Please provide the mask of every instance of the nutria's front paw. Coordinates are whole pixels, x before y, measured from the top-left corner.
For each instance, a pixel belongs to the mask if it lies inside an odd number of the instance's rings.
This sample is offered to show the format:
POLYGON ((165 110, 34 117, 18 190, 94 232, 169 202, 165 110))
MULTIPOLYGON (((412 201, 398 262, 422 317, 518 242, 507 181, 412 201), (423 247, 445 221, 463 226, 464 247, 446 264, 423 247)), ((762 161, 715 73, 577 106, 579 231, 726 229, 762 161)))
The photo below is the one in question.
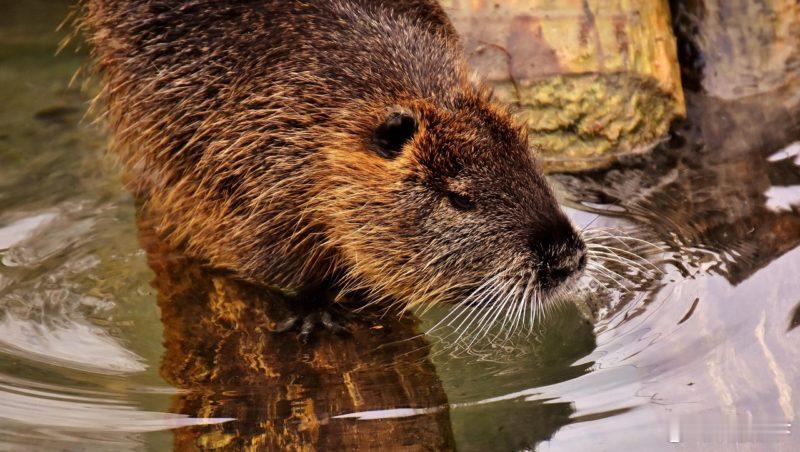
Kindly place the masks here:
POLYGON ((335 333, 344 333, 348 331, 340 322, 334 319, 334 315, 327 309, 322 308, 303 315, 294 315, 276 325, 272 332, 279 333, 294 331, 298 331, 298 337, 301 342, 308 343, 315 331, 323 330, 335 333))

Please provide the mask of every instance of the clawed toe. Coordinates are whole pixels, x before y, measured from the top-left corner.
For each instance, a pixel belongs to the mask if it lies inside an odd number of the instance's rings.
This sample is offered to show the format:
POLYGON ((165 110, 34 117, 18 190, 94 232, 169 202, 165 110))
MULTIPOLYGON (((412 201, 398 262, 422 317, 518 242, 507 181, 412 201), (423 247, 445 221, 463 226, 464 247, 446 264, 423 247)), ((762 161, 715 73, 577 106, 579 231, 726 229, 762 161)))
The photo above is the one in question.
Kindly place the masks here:
POLYGON ((272 332, 279 333, 288 332, 294 330, 298 330, 297 336, 301 342, 308 343, 311 339, 315 332, 321 329, 336 333, 343 333, 349 330, 333 319, 335 317, 327 310, 320 311, 315 311, 303 316, 292 316, 276 325, 272 332))
POLYGON ((289 331, 293 329, 298 323, 300 319, 300 316, 292 316, 287 319, 277 324, 272 331, 276 333, 281 333, 289 331))
POLYGON ((323 311, 320 316, 320 322, 323 327, 329 331, 336 333, 342 333, 347 331, 347 328, 342 325, 334 320, 332 314, 327 311, 323 311))

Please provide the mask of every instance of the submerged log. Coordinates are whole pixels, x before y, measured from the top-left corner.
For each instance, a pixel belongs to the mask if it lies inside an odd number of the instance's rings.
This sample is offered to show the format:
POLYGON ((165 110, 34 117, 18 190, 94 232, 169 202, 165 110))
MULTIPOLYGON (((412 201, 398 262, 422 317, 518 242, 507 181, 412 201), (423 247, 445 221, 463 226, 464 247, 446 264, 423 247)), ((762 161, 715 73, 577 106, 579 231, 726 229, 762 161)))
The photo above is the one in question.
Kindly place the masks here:
POLYGON ((453 450, 454 445, 446 396, 428 355, 428 342, 415 331, 415 321, 409 318, 373 317, 363 310, 348 325, 351 334, 320 333, 310 344, 300 343, 295 332, 279 333, 271 331, 290 314, 282 295, 238 281, 170 250, 152 234, 144 221, 140 221, 140 238, 155 276, 153 281, 162 315, 165 351, 161 368, 162 377, 180 389, 172 404, 173 412, 212 420, 210 424, 175 429, 175 450, 219 449, 228 450, 453 450), (338 416, 392 408, 420 410, 412 415, 359 420, 357 416, 338 416))
POLYGON ((443 5, 463 37, 465 50, 473 68, 492 84, 499 99, 512 105, 518 117, 528 125, 531 143, 539 152, 545 170, 580 170, 602 167, 614 162, 618 156, 647 150, 666 135, 673 120, 684 115, 685 111, 675 44, 667 0, 632 2, 613 0, 592 1, 512 0, 504 2, 442 0, 443 5))

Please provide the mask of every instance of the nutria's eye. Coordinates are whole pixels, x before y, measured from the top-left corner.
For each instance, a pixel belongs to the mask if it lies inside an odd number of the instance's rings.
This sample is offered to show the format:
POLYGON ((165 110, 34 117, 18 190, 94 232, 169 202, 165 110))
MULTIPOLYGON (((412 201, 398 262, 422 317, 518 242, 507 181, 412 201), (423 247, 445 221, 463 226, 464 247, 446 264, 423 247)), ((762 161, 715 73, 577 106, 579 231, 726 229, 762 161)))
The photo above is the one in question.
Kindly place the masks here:
POLYGON ((448 200, 453 207, 458 210, 463 211, 469 211, 475 209, 475 204, 468 196, 452 192, 447 192, 447 196, 448 200))
POLYGON ((383 157, 391 159, 397 156, 401 151, 403 146, 413 137, 416 132, 418 127, 416 118, 408 111, 404 109, 398 109, 387 116, 383 123, 378 126, 374 133, 373 140, 378 149, 379 154, 383 157))

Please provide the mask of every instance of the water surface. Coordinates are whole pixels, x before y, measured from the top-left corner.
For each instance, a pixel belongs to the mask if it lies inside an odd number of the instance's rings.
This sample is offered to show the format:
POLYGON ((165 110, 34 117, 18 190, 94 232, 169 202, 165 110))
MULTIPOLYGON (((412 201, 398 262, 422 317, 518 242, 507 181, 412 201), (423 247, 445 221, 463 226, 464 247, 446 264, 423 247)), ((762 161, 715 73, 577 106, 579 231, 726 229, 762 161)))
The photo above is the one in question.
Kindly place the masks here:
POLYGON ((737 442, 744 450, 794 449, 800 442, 792 426, 800 406, 800 128, 796 110, 784 110, 782 93, 726 103, 695 93, 688 94, 689 121, 653 154, 595 174, 552 176, 578 225, 615 228, 659 247, 643 253, 660 271, 626 276, 621 283, 602 278, 605 286, 548 315, 521 341, 476 344, 477 353, 453 353, 443 341, 418 336, 445 313, 402 319, 363 315, 347 337, 327 337, 305 348, 290 337, 268 332, 283 314, 281 297, 220 275, 157 243, 121 183, 115 161, 103 154, 106 140, 102 127, 84 119, 90 92, 68 82, 86 58, 82 50, 53 54, 61 34, 52 32, 68 11, 64 2, 0 2, 0 242, 0 449, 116 450, 215 448, 383 448, 487 450, 673 449, 674 442, 723 451, 737 442))

